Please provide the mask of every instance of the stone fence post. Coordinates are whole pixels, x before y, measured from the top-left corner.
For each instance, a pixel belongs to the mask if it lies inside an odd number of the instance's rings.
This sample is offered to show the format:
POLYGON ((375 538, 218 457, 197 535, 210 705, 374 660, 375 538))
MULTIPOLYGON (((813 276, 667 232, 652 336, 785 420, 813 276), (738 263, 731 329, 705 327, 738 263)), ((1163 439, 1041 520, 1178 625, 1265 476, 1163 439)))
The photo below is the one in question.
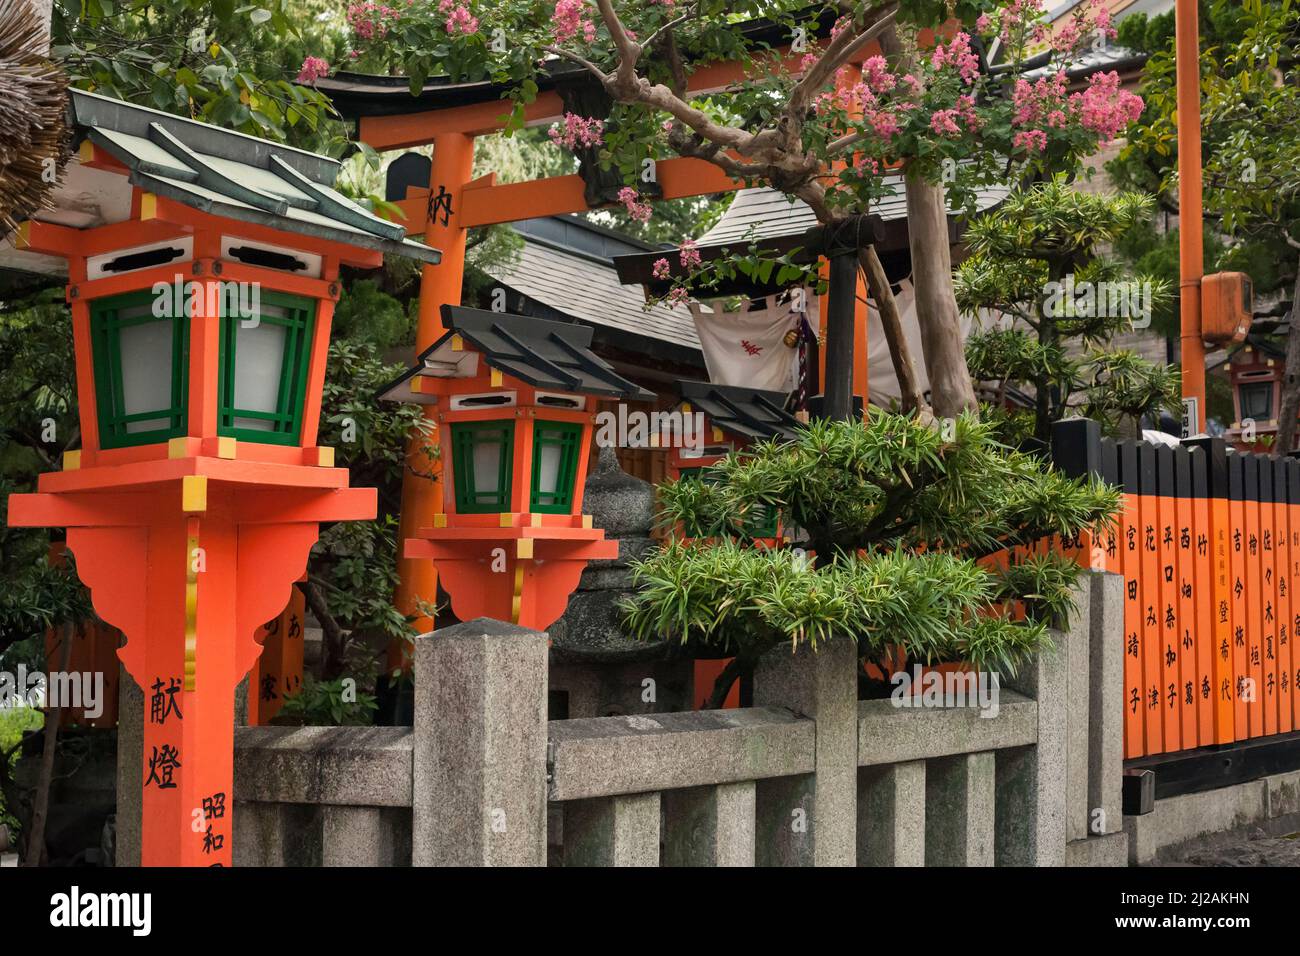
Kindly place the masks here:
POLYGON ((857 647, 853 640, 838 638, 825 643, 815 651, 803 644, 793 654, 788 647, 778 647, 759 660, 754 679, 754 706, 782 707, 816 722, 815 767, 813 774, 758 781, 756 796, 758 866, 855 866, 857 854, 857 770, 858 766, 857 647))
POLYGON ((418 637, 415 654, 414 775, 412 837, 414 866, 540 866, 546 864, 547 634, 483 617, 418 637))
POLYGON ((1003 685, 1035 699, 1037 707, 1037 744, 999 751, 996 756, 995 860, 1001 866, 1064 866, 1067 838, 1068 713, 1070 709, 1068 697, 1071 635, 1051 630, 1052 647, 1041 649, 1013 679, 1004 680, 1003 685))

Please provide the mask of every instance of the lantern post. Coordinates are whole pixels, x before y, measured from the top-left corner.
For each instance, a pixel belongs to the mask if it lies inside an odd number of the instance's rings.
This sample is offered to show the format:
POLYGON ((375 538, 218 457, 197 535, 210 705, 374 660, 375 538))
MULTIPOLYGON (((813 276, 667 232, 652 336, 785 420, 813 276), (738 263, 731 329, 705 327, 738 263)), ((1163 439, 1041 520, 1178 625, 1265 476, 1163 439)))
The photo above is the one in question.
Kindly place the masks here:
POLYGON ((332 190, 336 161, 77 90, 69 108, 81 144, 77 172, 103 189, 102 209, 123 209, 123 219, 83 229, 31 220, 18 231, 18 248, 67 259, 82 447, 65 454, 62 471, 41 475, 37 492, 9 498, 10 525, 62 527, 99 616, 125 633, 121 663, 144 692, 141 862, 146 865, 229 865, 232 861, 234 693, 262 650, 255 633, 287 604, 293 583, 302 576, 321 522, 373 518, 376 490, 348 487, 348 470, 334 467, 333 449, 317 445, 326 360, 340 264, 376 268, 385 250, 437 261, 437 250, 404 240, 401 228, 378 219, 332 190))

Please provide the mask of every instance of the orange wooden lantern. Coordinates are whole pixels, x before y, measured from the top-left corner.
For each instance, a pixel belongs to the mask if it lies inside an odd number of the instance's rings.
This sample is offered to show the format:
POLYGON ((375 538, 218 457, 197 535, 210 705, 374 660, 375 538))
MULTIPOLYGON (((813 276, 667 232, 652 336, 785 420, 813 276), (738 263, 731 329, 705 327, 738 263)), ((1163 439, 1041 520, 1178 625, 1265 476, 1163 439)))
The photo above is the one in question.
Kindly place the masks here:
POLYGON ((80 228, 48 221, 24 223, 18 248, 67 260, 75 345, 82 448, 65 455, 63 471, 41 476, 38 493, 11 497, 8 520, 15 526, 62 526, 100 617, 127 635, 118 657, 145 694, 141 861, 147 865, 228 865, 232 859, 233 693, 262 650, 254 634, 286 605, 293 582, 302 576, 320 522, 371 518, 376 512, 375 490, 348 488, 348 471, 333 467, 333 450, 316 445, 322 390, 340 264, 376 268, 388 250, 436 262, 437 250, 403 240, 401 229, 370 215, 330 188, 339 165, 332 160, 92 94, 73 92, 70 113, 83 144, 70 175, 99 189, 99 209, 122 218, 80 228))
POLYGON ((446 333, 420 355, 417 365, 381 392, 381 398, 430 404, 441 435, 443 508, 405 544, 405 556, 433 560, 456 615, 463 620, 487 616, 542 630, 562 614, 588 560, 617 557, 618 546, 580 512, 598 398, 649 401, 655 396, 620 376, 589 349, 592 331, 589 327, 445 305, 440 309, 446 333))
POLYGON ((684 416, 700 416, 701 427, 691 427, 690 432, 701 437, 693 442, 670 441, 669 472, 676 479, 683 474, 694 474, 754 442, 776 438, 791 438, 800 422, 784 409, 788 398, 786 393, 686 380, 677 383, 682 400, 677 409, 684 416))

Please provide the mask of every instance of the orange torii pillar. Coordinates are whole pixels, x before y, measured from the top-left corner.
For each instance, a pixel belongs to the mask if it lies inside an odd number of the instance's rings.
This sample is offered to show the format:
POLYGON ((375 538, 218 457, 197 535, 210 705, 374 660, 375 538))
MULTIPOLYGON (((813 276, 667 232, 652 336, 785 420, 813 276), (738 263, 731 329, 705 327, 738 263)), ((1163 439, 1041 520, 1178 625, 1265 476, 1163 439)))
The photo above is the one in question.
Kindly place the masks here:
MULTIPOLYGON (((472 174, 474 137, 449 131, 435 136, 430 179, 429 202, 425 236, 427 244, 443 251, 438 267, 425 266, 422 275, 415 353, 419 356, 443 335, 440 314, 441 305, 460 306, 468 229, 461 224, 463 192, 472 174)), ((424 436, 413 436, 408 449, 409 471, 404 475, 398 542, 416 537, 418 529, 428 523, 432 515, 441 511, 442 491, 440 478, 426 478, 421 475, 437 475, 436 466, 423 452, 424 436)), ((435 563, 421 558, 407 557, 399 547, 399 582, 395 596, 396 608, 403 614, 415 617, 418 630, 433 630, 433 621, 419 611, 420 602, 435 603, 438 578, 435 563)), ((402 642, 392 642, 388 654, 388 672, 410 670, 412 648, 402 642)), ((438 439, 436 431, 429 439, 435 443, 438 439)), ((433 414, 426 408, 426 418, 433 414)))

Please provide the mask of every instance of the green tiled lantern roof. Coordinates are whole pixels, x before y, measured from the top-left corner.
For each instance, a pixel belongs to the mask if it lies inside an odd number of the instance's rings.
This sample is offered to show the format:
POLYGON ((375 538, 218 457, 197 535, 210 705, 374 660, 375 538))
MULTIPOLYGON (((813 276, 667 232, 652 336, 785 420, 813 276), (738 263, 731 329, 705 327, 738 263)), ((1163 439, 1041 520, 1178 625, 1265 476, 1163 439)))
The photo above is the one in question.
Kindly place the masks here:
POLYGON ((441 251, 407 238, 403 227, 375 215, 332 188, 341 166, 337 160, 93 93, 70 90, 70 120, 78 139, 87 139, 130 169, 129 181, 144 190, 207 213, 324 240, 411 257, 430 264, 440 262, 441 251))

